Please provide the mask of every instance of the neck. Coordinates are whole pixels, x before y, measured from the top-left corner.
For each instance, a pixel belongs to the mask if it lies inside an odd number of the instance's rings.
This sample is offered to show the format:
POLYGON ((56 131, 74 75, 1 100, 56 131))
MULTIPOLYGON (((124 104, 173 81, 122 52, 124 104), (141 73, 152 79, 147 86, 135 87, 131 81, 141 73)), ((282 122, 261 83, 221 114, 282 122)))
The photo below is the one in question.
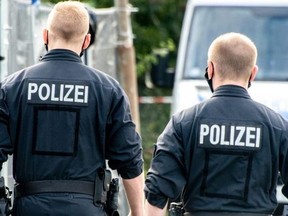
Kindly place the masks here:
POLYGON ((215 80, 214 84, 213 82, 214 89, 218 88, 219 86, 226 85, 234 85, 242 87, 246 89, 248 88, 248 83, 243 81, 239 81, 229 80, 219 81, 215 80))
POLYGON ((67 44, 61 43, 54 43, 52 44, 48 44, 48 50, 59 49, 65 49, 70 50, 78 54, 79 56, 81 52, 80 46, 81 48, 81 45, 77 44, 69 44, 65 43, 67 44))

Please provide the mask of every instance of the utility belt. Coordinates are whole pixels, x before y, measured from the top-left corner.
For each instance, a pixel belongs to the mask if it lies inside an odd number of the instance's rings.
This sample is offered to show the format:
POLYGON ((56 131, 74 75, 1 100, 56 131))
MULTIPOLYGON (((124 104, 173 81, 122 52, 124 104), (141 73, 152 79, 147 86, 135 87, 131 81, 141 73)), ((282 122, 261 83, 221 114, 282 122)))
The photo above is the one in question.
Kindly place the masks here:
POLYGON ((104 206, 107 213, 111 216, 115 216, 119 215, 117 210, 118 206, 119 183, 118 178, 112 178, 111 171, 104 169, 99 169, 96 177, 94 182, 77 180, 48 180, 34 181, 16 184, 14 188, 14 194, 15 198, 19 198, 25 196, 38 194, 43 193, 76 193, 89 195, 93 196, 93 201, 95 206, 99 207, 104 206))
POLYGON ((234 212, 207 212, 203 211, 199 212, 185 212, 183 208, 183 206, 181 202, 171 202, 169 208, 169 216, 271 216, 271 214, 252 213, 240 213, 234 212))
POLYGON ((42 193, 50 193, 61 192, 86 194, 89 195, 94 196, 94 190, 95 186, 94 182, 85 181, 71 180, 45 180, 41 181, 34 181, 18 184, 16 184, 14 188, 14 192, 15 198, 42 193))
POLYGON ((183 214, 185 215, 183 216, 272 216, 269 214, 251 213, 241 213, 225 212, 220 212, 222 213, 218 212, 187 212, 183 214))

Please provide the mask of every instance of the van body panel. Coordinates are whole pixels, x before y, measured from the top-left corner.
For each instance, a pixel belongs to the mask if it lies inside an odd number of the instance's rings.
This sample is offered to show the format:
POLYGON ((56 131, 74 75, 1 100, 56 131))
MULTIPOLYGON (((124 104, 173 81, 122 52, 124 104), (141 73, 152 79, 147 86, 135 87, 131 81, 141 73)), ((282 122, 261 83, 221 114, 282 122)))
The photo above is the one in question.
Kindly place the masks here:
POLYGON ((270 0, 265 1, 261 0, 252 0, 254 1, 248 0, 216 0, 218 1, 212 0, 188 0, 188 2, 192 4, 193 2, 193 7, 196 6, 203 5, 216 6, 223 5, 242 6, 288 6, 288 2, 285 0, 274 0, 276 1, 270 0))
MULTIPOLYGON (((286 95, 287 89, 288 91, 288 86, 287 82, 268 82, 270 83, 264 82, 258 81, 260 82, 252 82, 252 84, 248 91, 252 99, 256 101, 264 104, 270 108, 280 113, 284 117, 288 118, 288 92, 286 95)), ((175 95, 174 94, 173 103, 178 105, 174 107, 174 113, 190 107, 207 99, 211 97, 212 94, 206 80, 179 80, 178 84, 175 86, 181 94, 175 95)))

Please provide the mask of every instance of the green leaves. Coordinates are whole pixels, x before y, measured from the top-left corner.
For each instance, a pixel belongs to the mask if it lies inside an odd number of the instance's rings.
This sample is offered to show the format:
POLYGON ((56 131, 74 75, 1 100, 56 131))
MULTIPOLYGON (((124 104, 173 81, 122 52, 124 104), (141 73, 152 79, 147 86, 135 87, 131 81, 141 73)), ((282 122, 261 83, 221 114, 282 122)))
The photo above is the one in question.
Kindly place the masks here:
MULTIPOLYGON (((149 72, 152 64, 155 63, 156 58, 155 55, 160 53, 165 54, 165 52, 177 52, 178 43, 180 36, 182 21, 185 8, 186 0, 149 0, 151 1, 143 0, 131 0, 130 3, 140 11, 132 15, 132 24, 133 32, 135 36, 134 43, 136 51, 137 69, 138 78, 142 81, 146 72, 149 72)), ((176 60, 172 58, 172 64, 176 62, 176 60)), ((173 58, 177 58, 175 54, 173 58)))

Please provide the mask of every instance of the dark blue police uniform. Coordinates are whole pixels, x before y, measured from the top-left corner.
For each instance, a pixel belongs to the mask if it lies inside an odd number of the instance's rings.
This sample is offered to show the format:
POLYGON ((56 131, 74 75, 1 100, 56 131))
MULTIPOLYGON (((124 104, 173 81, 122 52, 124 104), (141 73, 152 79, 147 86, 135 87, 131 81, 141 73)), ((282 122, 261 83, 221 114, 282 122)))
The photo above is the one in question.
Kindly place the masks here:
POLYGON ((168 198, 173 200, 181 194, 185 211, 193 215, 197 213, 203 215, 213 212, 230 215, 234 212, 239 213, 271 214, 277 205, 276 190, 278 171, 280 171, 284 186, 283 192, 287 197, 288 169, 288 122, 278 114, 265 106, 254 101, 250 97, 246 89, 239 86, 226 85, 218 88, 210 99, 174 115, 158 139, 150 169, 147 175, 145 190, 146 197, 151 204, 163 208, 168 198))
POLYGON ((142 167, 143 163, 141 142, 131 118, 131 114, 127 97, 119 85, 117 81, 105 74, 84 65, 77 54, 68 50, 58 49, 49 51, 42 59, 40 63, 10 75, 3 83, 1 90, 0 111, 0 164, 7 160, 7 154, 14 154, 13 174, 16 182, 20 185, 26 185, 15 201, 14 205, 15 215, 78 215, 105 215, 102 205, 93 205, 94 184, 99 171, 106 167, 106 159, 111 169, 116 169, 123 179, 133 178, 142 173, 142 167), (29 195, 30 187, 35 183, 44 181, 43 186, 61 180, 60 191, 40 193, 29 195), (87 192, 81 193, 82 187, 87 192), (80 181, 81 188, 78 187, 80 181))

